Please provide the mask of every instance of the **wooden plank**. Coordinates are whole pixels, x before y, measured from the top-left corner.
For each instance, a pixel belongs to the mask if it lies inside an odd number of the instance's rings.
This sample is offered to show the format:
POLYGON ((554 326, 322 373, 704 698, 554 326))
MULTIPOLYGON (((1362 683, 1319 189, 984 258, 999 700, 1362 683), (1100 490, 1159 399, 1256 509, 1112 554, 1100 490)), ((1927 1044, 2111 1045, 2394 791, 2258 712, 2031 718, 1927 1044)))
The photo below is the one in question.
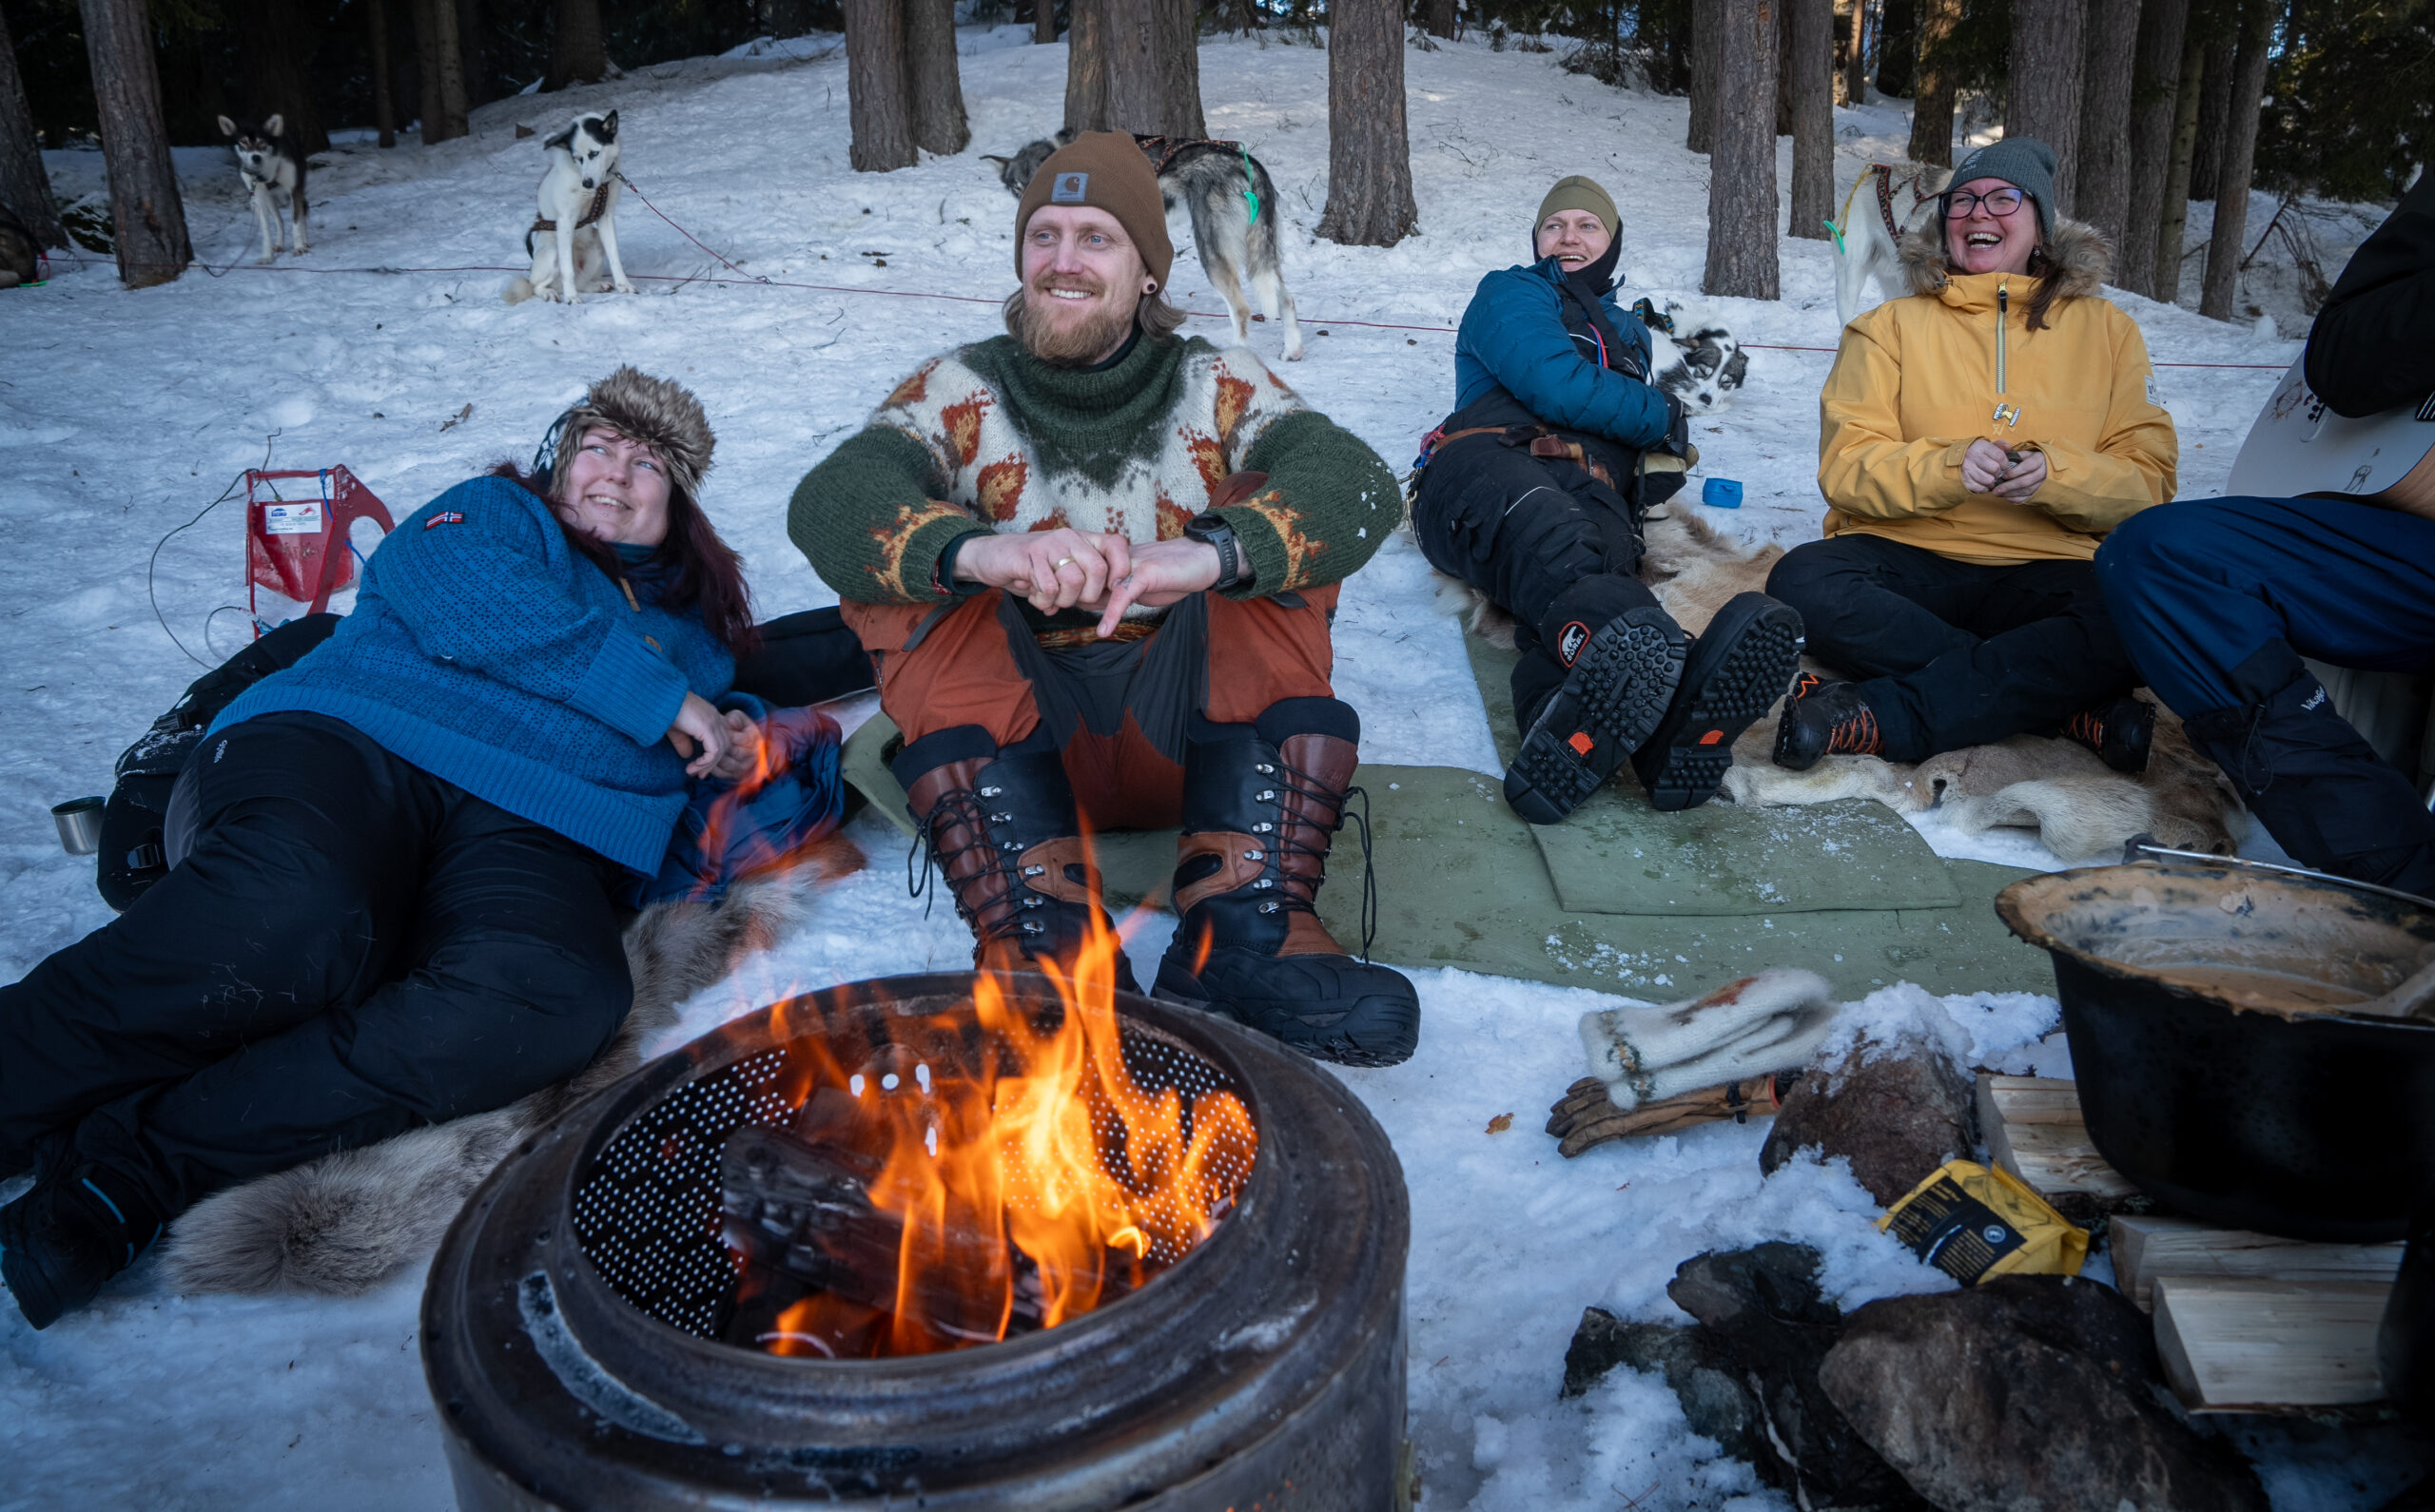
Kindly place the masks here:
POLYGON ((2105 1161, 2090 1142, 2072 1080, 2001 1076, 1981 1073, 1976 1090, 1980 1127, 1993 1161, 2052 1201, 2060 1196, 2077 1196, 2108 1208, 2138 1195, 2137 1189, 2105 1161))
POLYGON ((2396 1276, 2405 1247, 2400 1243, 2346 1245, 2309 1243, 2250 1231, 2220 1229, 2189 1218, 2120 1214, 2111 1222, 2110 1241, 2118 1288, 2144 1310, 2153 1310, 2153 1285, 2157 1278, 2241 1278, 2292 1281, 2362 1281, 2390 1284, 2396 1276))
POLYGON ((2178 1397, 2194 1412, 2286 1412, 2373 1403, 2384 1395, 2375 1359, 2376 1333, 2390 1286, 2373 1282, 2191 1278, 2165 1276, 2154 1281, 2156 1343, 2168 1380, 2178 1397))

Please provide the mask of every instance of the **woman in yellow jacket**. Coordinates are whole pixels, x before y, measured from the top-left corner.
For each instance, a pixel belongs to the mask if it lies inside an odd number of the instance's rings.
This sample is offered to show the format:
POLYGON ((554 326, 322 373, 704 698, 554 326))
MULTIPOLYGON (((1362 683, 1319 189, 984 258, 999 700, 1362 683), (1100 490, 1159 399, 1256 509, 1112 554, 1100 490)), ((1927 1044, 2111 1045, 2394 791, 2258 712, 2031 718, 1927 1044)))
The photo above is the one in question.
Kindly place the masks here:
POLYGON ((2094 229, 2050 213, 2055 155, 2042 142, 2017 137, 1977 150, 1957 169, 1936 223, 1902 241, 1909 296, 1890 300, 1849 324, 1821 396, 1821 489, 1828 505, 1822 539, 1792 550, 1775 567, 1766 591, 1802 614, 1809 655, 1860 681, 1799 680, 1783 710, 1773 759, 1800 770, 1830 753, 1876 754, 1905 762, 2021 732, 2071 734, 2122 771, 2145 767, 2153 708, 2130 695, 2139 678, 2105 611, 2092 561, 2106 532, 2173 493, 2178 445, 2136 323, 2098 294, 2112 252, 2094 229))

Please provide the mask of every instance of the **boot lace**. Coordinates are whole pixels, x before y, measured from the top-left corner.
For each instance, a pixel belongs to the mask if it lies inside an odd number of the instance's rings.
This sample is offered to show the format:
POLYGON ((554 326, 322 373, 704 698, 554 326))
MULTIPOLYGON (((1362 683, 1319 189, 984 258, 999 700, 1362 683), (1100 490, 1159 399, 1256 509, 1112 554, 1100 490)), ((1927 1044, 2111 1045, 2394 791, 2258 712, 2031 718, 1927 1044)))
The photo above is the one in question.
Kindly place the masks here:
POLYGON ((925 919, 930 917, 936 895, 935 879, 945 877, 954 909, 984 940, 1014 938, 1028 932, 1022 921, 1023 879, 1012 856, 989 838, 989 818, 983 799, 998 790, 964 787, 945 790, 920 822, 906 856, 907 897, 925 901, 925 919), (965 886, 984 882, 993 870, 1004 878, 1006 909, 995 924, 984 924, 978 909, 965 904, 965 886), (943 822, 975 838, 944 850, 935 842, 943 822), (982 862, 961 886, 957 884, 957 863, 980 851, 982 862))
POLYGON ((1825 751, 1829 754, 1850 754, 1874 755, 1882 748, 1877 715, 1863 703, 1854 712, 1832 725, 1825 751))
POLYGON ((2106 727, 2104 720, 2094 710, 2083 710, 2071 716, 2063 727, 2065 734, 2094 749, 2102 751, 2106 727))
MULTIPOLYGON (((1275 776, 1283 791, 1302 800, 1326 805, 1337 820, 1334 826, 1317 825, 1326 834, 1349 822, 1357 826, 1364 851, 1360 960, 1367 965, 1376 928, 1376 898, 1369 794, 1358 785, 1332 789, 1313 775, 1280 761, 1258 765, 1261 774, 1275 776), (1350 800, 1357 796, 1362 801, 1359 813, 1353 812, 1350 800)), ((1299 911, 1317 917, 1316 893, 1325 881, 1324 866, 1330 847, 1307 843, 1295 834, 1299 824, 1315 824, 1305 809, 1289 811, 1280 794, 1272 789, 1257 796, 1276 803, 1289 817, 1279 824, 1271 848, 1310 858, 1313 863, 1307 878, 1278 864, 1280 896, 1258 904, 1260 912, 1299 911)))

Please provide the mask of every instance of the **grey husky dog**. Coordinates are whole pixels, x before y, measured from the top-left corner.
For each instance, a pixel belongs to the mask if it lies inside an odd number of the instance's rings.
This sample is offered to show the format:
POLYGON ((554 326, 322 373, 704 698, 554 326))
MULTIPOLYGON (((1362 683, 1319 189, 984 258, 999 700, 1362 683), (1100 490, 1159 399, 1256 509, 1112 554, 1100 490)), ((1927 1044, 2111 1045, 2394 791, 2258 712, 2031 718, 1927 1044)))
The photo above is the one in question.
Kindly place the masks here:
POLYGON ((624 273, 615 232, 615 210, 623 184, 619 171, 618 112, 613 109, 604 115, 582 114, 542 142, 552 158, 537 189, 538 214, 525 235, 525 249, 533 261, 529 274, 512 281, 502 296, 511 305, 538 295, 575 304, 587 285, 594 286, 604 260, 614 291, 630 295, 635 291, 624 273))
POLYGON ((262 240, 261 263, 272 262, 281 248, 280 226, 273 195, 286 199, 292 223, 292 252, 301 255, 309 249, 307 227, 306 161, 292 138, 285 133, 283 116, 275 113, 261 123, 240 123, 224 114, 216 118, 223 135, 231 139, 238 167, 248 192, 262 240))
MULTIPOLYGON (((1237 342, 1247 343, 1252 311, 1242 289, 1247 277, 1266 314, 1281 319, 1286 333, 1285 359, 1300 360, 1304 349, 1294 301, 1281 278, 1277 232, 1277 197, 1268 171, 1237 142, 1141 135, 1134 135, 1155 169, 1166 209, 1173 211, 1179 202, 1188 208, 1199 259, 1211 282, 1231 309, 1237 342)), ((1045 159, 1074 138, 1071 131, 1061 130, 1054 139, 1034 140, 1009 158, 984 153, 982 159, 998 165, 1003 185, 1019 199, 1045 159)))

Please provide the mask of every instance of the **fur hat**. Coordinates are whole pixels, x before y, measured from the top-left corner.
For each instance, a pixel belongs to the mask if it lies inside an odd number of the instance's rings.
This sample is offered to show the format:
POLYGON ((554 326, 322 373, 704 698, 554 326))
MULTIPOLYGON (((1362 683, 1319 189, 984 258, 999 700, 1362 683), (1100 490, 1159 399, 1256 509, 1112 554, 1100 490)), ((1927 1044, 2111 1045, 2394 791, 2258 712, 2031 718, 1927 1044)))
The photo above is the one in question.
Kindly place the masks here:
POLYGON ((1164 291, 1174 254, 1167 229, 1165 205, 1156 174, 1132 136, 1118 132, 1084 133, 1045 159, 1023 193, 1018 211, 1015 241, 1015 265, 1019 281, 1023 278, 1024 233, 1033 213, 1050 204, 1078 204, 1100 209, 1114 217, 1132 241, 1150 277, 1164 291))
POLYGON ((1946 192, 1979 179, 1994 178, 2017 187, 2036 204, 2041 233, 2051 236, 2055 228, 2052 202, 2056 157, 2051 146, 2036 138, 2008 137, 1975 150, 1955 168, 1946 192))
POLYGON ((544 444, 551 486, 566 475, 577 447, 591 427, 605 424, 626 437, 651 447, 668 465, 672 486, 689 499, 698 500, 701 478, 711 467, 715 438, 698 399, 684 386, 622 365, 593 385, 583 398, 558 417, 544 444))

